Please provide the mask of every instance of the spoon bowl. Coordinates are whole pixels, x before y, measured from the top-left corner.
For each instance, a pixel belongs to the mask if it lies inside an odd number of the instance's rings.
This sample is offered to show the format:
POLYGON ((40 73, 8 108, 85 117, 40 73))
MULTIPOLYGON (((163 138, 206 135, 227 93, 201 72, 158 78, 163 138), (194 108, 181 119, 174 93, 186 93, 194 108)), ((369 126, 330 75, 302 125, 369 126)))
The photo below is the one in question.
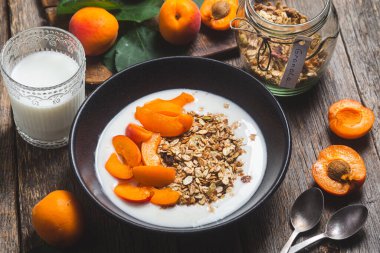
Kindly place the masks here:
POLYGON ((343 208, 334 213, 327 223, 325 232, 321 234, 317 235, 291 247, 289 252, 293 253, 297 252, 310 245, 318 241, 323 239, 328 238, 335 240, 341 240, 346 239, 352 236, 358 232, 364 225, 368 216, 368 210, 365 206, 360 204, 352 205, 343 208))
POLYGON ((346 239, 357 233, 363 226, 368 216, 368 210, 365 206, 361 205, 350 205, 339 210, 335 213, 333 215, 326 226, 325 234, 331 239, 337 240, 341 240, 346 239))
POLYGON ((324 206, 324 200, 322 191, 319 189, 314 187, 307 190, 300 195, 296 200, 292 207, 291 212, 291 222, 294 230, 290 237, 282 249, 280 253, 287 253, 293 242, 298 234, 309 230, 316 226, 319 222, 321 218, 322 213, 324 206))
POLYGON ((296 200, 291 210, 291 222, 293 227, 299 232, 304 232, 309 230, 316 226, 319 223, 324 206, 324 201, 322 192, 320 189, 313 187, 301 194, 296 200))

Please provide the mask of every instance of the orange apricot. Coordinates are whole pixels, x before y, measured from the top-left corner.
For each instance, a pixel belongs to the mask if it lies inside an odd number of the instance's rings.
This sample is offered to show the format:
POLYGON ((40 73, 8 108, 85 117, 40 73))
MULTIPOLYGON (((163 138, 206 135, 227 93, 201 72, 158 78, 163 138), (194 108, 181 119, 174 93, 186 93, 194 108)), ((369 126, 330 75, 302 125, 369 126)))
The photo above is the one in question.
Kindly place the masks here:
POLYGON ((185 114, 180 114, 179 116, 173 117, 157 113, 149 109, 142 107, 137 107, 136 109, 135 118, 140 121, 143 126, 148 130, 153 132, 160 133, 164 137, 171 137, 178 136, 182 134, 188 130, 188 125, 185 126, 181 121, 189 124, 190 118, 189 120, 190 115, 186 116, 182 116, 185 114))
POLYGON ((150 202, 156 205, 163 206, 171 206, 175 205, 178 201, 180 196, 180 193, 171 189, 172 188, 166 188, 162 189, 154 189, 152 199, 151 197, 150 202))
POLYGON ((170 100, 167 100, 167 101, 178 105, 182 107, 185 105, 194 101, 194 97, 190 94, 185 92, 182 92, 180 95, 170 100))
POLYGON ((202 23, 214 30, 228 30, 230 27, 230 22, 236 17, 236 13, 238 8, 238 0, 205 0, 200 8, 201 16, 202 23))
POLYGON ((135 166, 137 167, 133 167, 133 174, 136 181, 145 186, 162 187, 166 186, 173 182, 174 182, 175 177, 176 173, 175 169, 171 167, 157 166, 135 166))
POLYGON ((128 137, 137 144, 139 144, 150 139, 151 138, 153 133, 136 124, 131 123, 127 125, 126 132, 126 136, 128 137))
POLYGON ((126 182, 125 182, 118 184, 114 189, 115 194, 119 197, 125 200, 132 202, 140 203, 142 202, 146 202, 150 199, 152 194, 151 190, 147 187, 139 187, 126 182))
POLYGON ((324 149, 319 153, 318 160, 312 165, 312 174, 315 181, 322 189, 331 194, 338 196, 342 196, 346 195, 360 187, 364 182, 366 178, 366 168, 363 160, 357 152, 348 146, 340 145, 333 145, 324 149))
POLYGON ((169 116, 177 116, 182 113, 183 110, 182 107, 177 104, 164 100, 160 99, 156 99, 152 101, 145 104, 144 103, 144 108, 146 108, 158 113, 163 114, 169 116))
POLYGON ((184 129, 183 131, 185 132, 189 131, 193 123, 193 117, 191 115, 185 114, 180 114, 178 117, 179 122, 183 125, 184 129))
POLYGON ((141 149, 142 159, 145 165, 150 166, 157 166, 162 165, 161 162, 160 156, 157 154, 157 150, 159 145, 161 141, 161 137, 159 133, 154 133, 151 138, 147 141, 143 142, 141 145, 141 149))
POLYGON ((354 139, 359 138, 363 136, 369 132, 373 125, 375 118, 374 113, 369 109, 365 107, 360 103, 354 100, 347 99, 343 99, 335 103, 330 106, 328 114, 329 126, 332 132, 342 138, 349 139, 354 139))
POLYGON ((69 247, 76 243, 82 236, 84 228, 84 219, 82 209, 79 200, 70 192, 63 190, 57 190, 50 193, 35 205, 32 210, 31 222, 37 234, 50 245, 61 247, 69 247))
POLYGON ((189 43, 196 38, 201 26, 201 21, 200 12, 198 7, 194 1, 190 0, 166 0, 161 7, 159 14, 159 30, 163 38, 168 42, 175 45, 184 45, 189 43))
POLYGON ((117 38, 119 26, 117 19, 110 13, 106 10, 102 8, 94 7, 86 7, 77 11, 72 17, 69 24, 69 31, 75 35, 79 40, 83 46, 87 56, 94 56, 99 55, 107 51, 115 42, 117 38))
POLYGON ((123 163, 119 160, 118 156, 116 153, 112 153, 105 165, 106 170, 113 176, 120 179, 129 179, 133 177, 132 169, 127 165, 123 163))
POLYGON ((141 162, 141 155, 140 151, 138 147, 129 137, 121 135, 118 135, 113 137, 112 142, 115 149, 118 154, 122 156, 127 164, 132 167, 135 166, 139 165, 141 162))

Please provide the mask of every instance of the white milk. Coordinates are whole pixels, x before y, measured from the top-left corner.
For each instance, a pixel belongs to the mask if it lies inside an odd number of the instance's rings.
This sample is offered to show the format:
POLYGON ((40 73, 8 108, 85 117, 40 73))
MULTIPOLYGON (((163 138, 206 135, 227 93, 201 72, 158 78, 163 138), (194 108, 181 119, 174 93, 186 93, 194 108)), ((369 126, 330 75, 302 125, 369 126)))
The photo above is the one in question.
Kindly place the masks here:
POLYGON ((247 202, 251 196, 255 193, 263 178, 266 166, 267 158, 265 142, 262 134, 256 123, 244 110, 234 103, 222 97, 207 92, 192 90, 179 89, 175 90, 167 90, 148 95, 128 105, 114 117, 104 130, 99 140, 96 152, 96 173, 104 192, 111 201, 122 210, 132 216, 143 221, 153 224, 168 227, 191 227, 198 226, 220 220, 232 213, 247 202), (118 184, 118 180, 110 175, 105 169, 105 164, 111 153, 115 152, 112 143, 112 137, 120 134, 124 134, 126 126, 130 123, 139 123, 134 117, 136 106, 140 106, 147 102, 157 98, 170 99, 178 95, 184 91, 190 93, 195 97, 195 101, 185 106, 186 111, 194 111, 200 114, 213 113, 223 113, 228 117, 230 125, 237 120, 242 125, 235 131, 235 135, 240 138, 244 138, 245 146, 242 148, 248 152, 239 158, 244 162, 243 170, 246 175, 250 175, 252 179, 250 183, 242 183, 239 177, 235 182, 232 194, 228 194, 222 199, 212 204, 215 209, 212 213, 207 206, 196 205, 190 206, 183 206, 177 205, 171 208, 161 208, 150 203, 140 204, 132 204, 121 199, 116 196, 113 191, 114 187, 118 184), (252 133, 257 135, 253 142, 249 137, 252 133), (224 103, 229 103, 229 109, 224 108, 224 103), (202 112, 200 108, 204 108, 202 112))
MULTIPOLYGON (((14 114, 14 119, 19 130, 35 140, 48 141, 56 141, 68 137, 71 125, 74 117, 85 96, 83 88, 75 94, 63 97, 55 104, 49 100, 48 106, 42 103, 37 106, 29 102, 20 101, 11 97, 12 103, 12 107, 14 114)), ((53 87, 66 81, 73 77, 78 70, 79 66, 76 61, 61 53, 49 51, 44 51, 31 54, 22 59, 14 68, 11 74, 12 79, 26 86, 37 88, 53 87)))

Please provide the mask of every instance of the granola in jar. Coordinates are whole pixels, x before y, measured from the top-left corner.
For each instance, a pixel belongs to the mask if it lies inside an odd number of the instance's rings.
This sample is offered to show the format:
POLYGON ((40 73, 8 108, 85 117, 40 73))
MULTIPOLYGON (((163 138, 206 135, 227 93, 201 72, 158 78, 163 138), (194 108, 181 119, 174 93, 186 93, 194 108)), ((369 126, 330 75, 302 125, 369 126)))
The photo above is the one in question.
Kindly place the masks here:
POLYGON ((295 95, 301 93, 314 85, 321 75, 331 57, 339 31, 339 27, 337 22, 337 18, 327 18, 313 25, 316 21, 294 8, 289 7, 279 2, 276 3, 250 0, 246 0, 245 5, 249 5, 254 15, 248 13, 249 8, 240 9, 238 13, 246 22, 239 21, 234 26, 236 30, 236 36, 242 58, 246 68, 255 76, 264 82, 275 95, 295 95), (299 75, 293 91, 280 86, 284 75, 295 40, 297 35, 307 36, 311 41, 307 52, 305 61, 299 75), (322 22, 336 22, 336 25, 326 29, 322 22), (329 29, 333 30, 328 32, 324 31, 329 29), (331 33, 330 37, 325 35, 331 33))

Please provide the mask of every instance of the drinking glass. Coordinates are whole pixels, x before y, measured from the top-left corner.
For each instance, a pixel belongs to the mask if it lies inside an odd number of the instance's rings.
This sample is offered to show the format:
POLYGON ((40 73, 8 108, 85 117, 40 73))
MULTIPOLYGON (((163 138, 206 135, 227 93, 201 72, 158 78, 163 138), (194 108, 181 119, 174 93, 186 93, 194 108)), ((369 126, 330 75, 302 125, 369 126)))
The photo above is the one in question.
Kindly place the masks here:
POLYGON ((68 143, 69 134, 72 122, 77 111, 85 98, 85 87, 84 83, 85 67, 85 55, 83 47, 77 38, 67 31, 53 27, 37 27, 20 32, 9 40, 2 49, 0 66, 2 76, 10 98, 16 128, 21 137, 29 143, 35 146, 45 148, 56 148, 64 146, 68 143), (25 83, 21 84, 12 78, 12 71, 19 62, 31 53, 50 51, 64 54, 74 60, 79 66, 78 70, 64 82, 47 87, 32 87, 25 83))

